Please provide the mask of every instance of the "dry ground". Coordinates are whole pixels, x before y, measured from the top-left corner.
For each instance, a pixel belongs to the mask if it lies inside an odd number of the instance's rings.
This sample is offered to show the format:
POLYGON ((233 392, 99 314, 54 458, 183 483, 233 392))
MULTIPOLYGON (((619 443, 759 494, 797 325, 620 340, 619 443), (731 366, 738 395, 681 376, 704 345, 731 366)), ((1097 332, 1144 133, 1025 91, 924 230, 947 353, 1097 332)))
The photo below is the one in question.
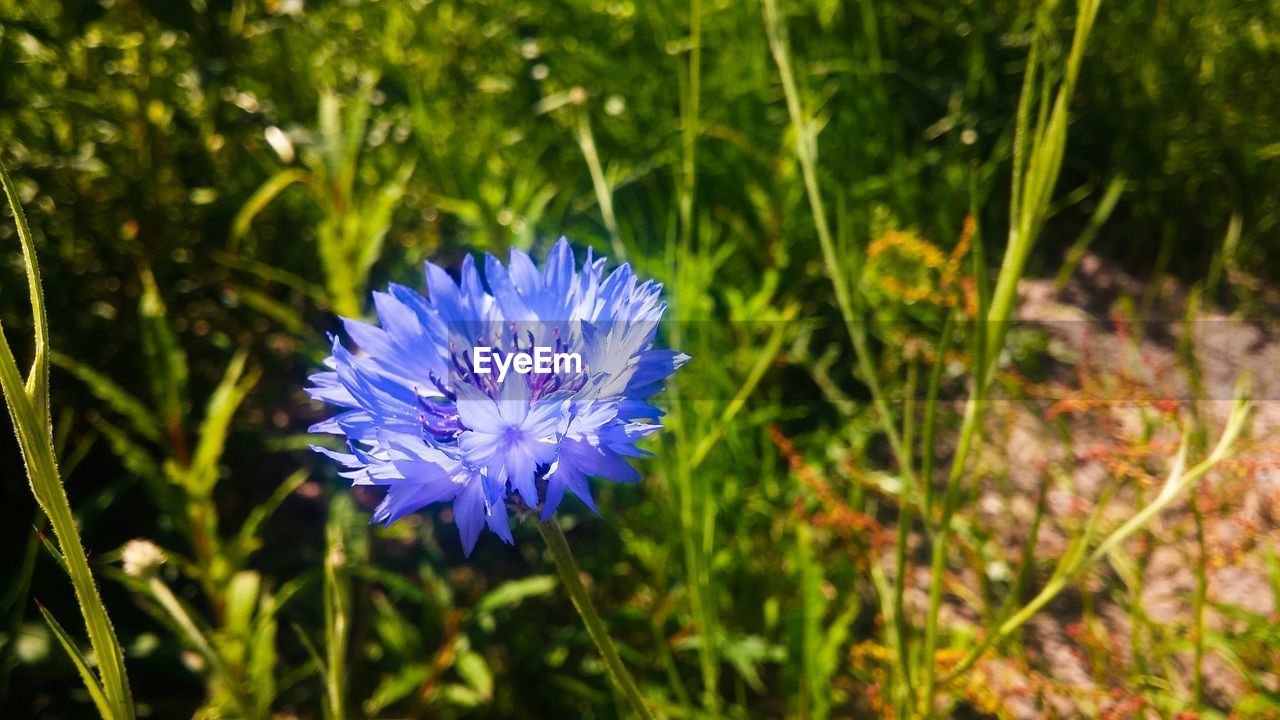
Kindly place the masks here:
MULTIPOLYGON (((979 527, 997 529, 995 558, 1018 559, 1043 483, 1048 489, 1046 515, 1036 546, 1041 580, 1066 547, 1068 529, 1092 512, 1106 487, 1119 485, 1104 513, 1104 527, 1114 527, 1157 489, 1179 442, 1177 419, 1200 415, 1211 444, 1230 407, 1233 388, 1242 372, 1252 374, 1255 407, 1251 429, 1238 454, 1125 546, 1124 552, 1053 603, 1025 628, 1025 659, 987 657, 976 676, 995 698, 990 708, 1007 717, 1142 717, 1138 686, 1148 674, 1185 694, 1192 684, 1193 603, 1200 552, 1190 500, 1198 502, 1205 518, 1208 599, 1275 618, 1277 605, 1267 573, 1265 548, 1276 548, 1280 533, 1280 341, 1275 324, 1207 311, 1184 323, 1187 293, 1173 281, 1153 289, 1089 256, 1061 292, 1048 280, 1028 280, 1021 285, 1020 334, 1043 334, 1052 362, 1034 373, 1014 372, 1000 382, 1005 398, 988 405, 986 445, 974 469, 984 481, 978 503, 979 527), (1198 373, 1180 358, 1179 343, 1192 341, 1201 385, 1191 382, 1198 373)), ((1247 689, 1222 652, 1208 651, 1204 660, 1203 694, 1211 705, 1231 709, 1247 689)), ((956 599, 943 616, 945 623, 978 623, 978 603, 956 599)), ((1280 648, 1271 648, 1270 667, 1247 667, 1273 691, 1279 689, 1280 648)), ((983 581, 975 571, 959 579, 953 598, 981 598, 983 581)), ((1210 630, 1238 630, 1239 622, 1210 607, 1205 620, 1210 630)), ((986 564, 989 578, 1019 571, 1017 565, 992 559, 986 564)), ((927 566, 917 566, 916 588, 927 588, 927 566)), ((913 602, 921 612, 926 600, 918 590, 913 602)))

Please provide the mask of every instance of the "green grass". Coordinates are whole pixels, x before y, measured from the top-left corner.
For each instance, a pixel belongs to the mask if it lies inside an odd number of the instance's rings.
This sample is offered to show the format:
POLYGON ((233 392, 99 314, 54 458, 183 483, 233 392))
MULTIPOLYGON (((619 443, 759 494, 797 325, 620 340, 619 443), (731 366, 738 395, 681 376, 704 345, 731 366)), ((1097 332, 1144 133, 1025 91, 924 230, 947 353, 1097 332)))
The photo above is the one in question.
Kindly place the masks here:
MULTIPOLYGON (((0 3, 0 156, 13 224, 0 227, 0 377, 19 443, 4 496, 0 714, 17 717, 540 717, 569 708, 590 717, 1006 717, 1012 711, 991 673, 1009 668, 1046 693, 1069 692, 1026 628, 1037 615, 1097 631, 1113 608, 1133 626, 1130 662, 1095 631, 1074 638, 1105 700, 1072 695, 1086 717, 1134 700, 1148 716, 1263 717, 1280 707, 1264 673, 1280 645, 1265 617, 1216 599, 1216 531, 1238 508, 1206 500, 1261 471, 1273 449, 1249 433, 1247 392, 1216 420, 1207 403, 1143 410, 1141 433, 1111 439, 1139 455, 1143 481, 1117 473, 1094 496, 1078 493, 1073 453, 1045 468, 1034 490, 1010 486, 998 434, 1005 407, 1042 411, 1031 367, 1060 351, 1015 326, 1019 283, 1043 277, 1064 287, 1090 250, 1153 281, 1177 278, 1189 289, 1186 317, 1217 306, 1248 320, 1272 316, 1277 239, 1278 11, 1268 2, 825 2, 517 2, 201 3, 0 3), (640 485, 599 487, 600 517, 572 506, 552 531, 519 521, 514 549, 486 537, 466 561, 446 510, 434 509, 384 529, 366 525, 375 495, 349 487, 309 451, 304 429, 322 413, 300 391, 342 315, 368 314, 368 293, 394 281, 421 288, 421 262, 518 247, 540 255, 562 234, 664 282, 670 307, 662 341, 693 356, 661 397, 667 413, 640 485), (1164 542, 1193 554, 1185 617, 1157 623, 1141 604, 1151 546, 1164 542), (995 486, 1007 502, 1035 491, 1025 516, 991 518, 978 499, 995 486), (138 538, 155 544, 167 561, 138 573, 118 564, 138 538), (1067 550, 1047 559, 1040 537, 1061 536, 1067 550), (1072 515, 1050 500, 1064 494, 1088 509, 1072 515), (1216 667, 1228 667, 1235 691, 1216 690, 1216 667)), ((1254 528, 1249 552, 1277 587, 1274 527, 1254 528)), ((1161 300, 1151 288, 1102 311, 1139 320, 1161 300)), ((1195 399, 1207 400, 1194 352, 1177 348, 1195 399)), ((1064 418, 1041 441, 1071 451, 1073 425, 1064 418)), ((1051 378, 1084 378, 1080 363, 1051 378)))

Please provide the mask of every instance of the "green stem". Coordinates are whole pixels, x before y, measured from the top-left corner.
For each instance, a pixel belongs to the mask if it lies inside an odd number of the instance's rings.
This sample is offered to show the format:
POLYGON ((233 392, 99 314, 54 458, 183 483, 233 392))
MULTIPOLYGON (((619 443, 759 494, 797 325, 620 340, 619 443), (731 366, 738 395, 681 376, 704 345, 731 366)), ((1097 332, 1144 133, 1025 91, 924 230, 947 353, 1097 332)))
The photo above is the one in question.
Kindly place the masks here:
POLYGON ((618 262, 626 261, 626 253, 613 207, 612 192, 603 171, 587 111, 583 108, 578 114, 577 135, 578 143, 586 161, 604 224, 609 234, 612 250, 618 262))
POLYGON ((611 679, 627 699, 636 715, 647 720, 654 717, 647 706, 635 681, 623 663, 602 620, 594 606, 580 577, 580 571, 562 530, 556 520, 553 518, 545 522, 539 521, 535 524, 551 552, 555 566, 574 605, 583 620, 589 635, 602 655, 611 679))
POLYGON ((1196 581, 1193 605, 1193 672, 1190 709, 1194 712, 1199 708, 1203 700, 1207 594, 1208 588, 1207 560, 1208 546, 1206 541, 1204 516, 1197 498, 1193 497, 1190 502, 1194 518, 1197 546, 1196 581))
POLYGON ((113 720, 131 720, 135 714, 121 648, 96 586, 74 516, 57 468, 49 411, 48 382, 48 359, 49 345, 41 283, 31 235, 17 197, 17 191, 4 166, 0 162, 0 181, 13 213, 23 251, 30 292, 35 330, 34 362, 29 377, 24 381, 10 346, 0 326, 0 383, 17 436, 32 491, 41 509, 49 519, 74 589, 98 665, 98 671, 113 720))
POLYGON ((1093 535, 1092 523, 1096 521, 1098 513, 1073 548, 1069 549, 1056 570, 1038 595, 994 630, 941 680, 941 684, 949 683, 971 668, 989 648, 1005 639, 1024 624, 1049 602, 1085 572, 1093 567, 1202 478, 1228 456, 1243 429, 1249 413, 1249 405, 1246 399, 1246 383, 1242 381, 1231 413, 1221 436, 1209 456, 1189 470, 1185 470, 1187 443, 1185 438, 1168 479, 1155 499, 1141 508, 1124 523, 1104 538, 1091 552, 1087 546, 1093 535))
MULTIPOLYGON (((706 558, 712 552, 716 504, 707 501, 706 479, 699 476, 699 486, 695 487, 691 474, 722 437, 725 420, 698 442, 690 462, 682 463, 678 470, 681 532, 691 608, 697 633, 702 640, 698 647, 698 662, 701 675, 703 711, 712 719, 720 717, 715 616, 711 612, 713 587, 711 573, 706 558), (700 527, 695 527, 695 510, 700 511, 700 527)), ((689 0, 689 33, 690 47, 686 76, 681 76, 680 113, 682 148, 680 183, 678 190, 678 228, 682 254, 686 257, 697 256, 699 244, 694 214, 697 186, 697 148, 700 132, 702 14, 701 0, 689 0)), ((739 411, 747 396, 740 392, 724 412, 726 417, 739 411)), ((759 380, 753 370, 744 392, 759 380)), ((679 445, 684 448, 688 444, 682 440, 679 445)))
POLYGON ((924 645, 921 660, 923 664, 924 676, 921 713, 926 717, 931 717, 933 710, 933 702, 936 686, 936 668, 935 657, 937 645, 938 621, 947 561, 947 544, 949 540, 951 520, 959 501, 960 479, 975 437, 981 403, 979 386, 975 386, 974 394, 967 403, 956 452, 949 475, 943 502, 942 522, 934 535, 930 573, 929 603, 926 616, 924 645))
MULTIPOLYGON (((907 553, 911 526, 910 489, 904 484, 899 491, 898 523, 895 547, 895 573, 892 599, 894 610, 893 627, 898 665, 897 669, 898 679, 893 688, 895 707, 899 717, 905 716, 909 699, 913 692, 909 658, 909 629, 906 619, 905 596, 907 565, 907 553)), ((905 460, 912 461, 910 450, 914 442, 914 398, 919 365, 914 360, 909 364, 904 414, 903 443, 908 450, 905 460)), ((911 466, 902 467, 903 476, 910 476, 911 466)))
POLYGON ((823 202, 817 175, 817 141, 812 122, 801 103, 800 90, 792 69, 785 26, 774 0, 764 0, 764 15, 767 38, 778 69, 791 122, 796 132, 796 152, 827 275, 832 283, 838 308, 854 348, 858 370, 872 397, 878 420, 902 471, 908 488, 915 491, 915 481, 911 474, 907 450, 895 425, 878 373, 873 364, 866 329, 855 308, 855 298, 849 275, 845 270, 832 235, 823 202))
POLYGON ((347 717, 344 690, 347 673, 347 653, 350 632, 348 622, 350 615, 350 588, 347 582, 345 540, 341 526, 331 521, 326 530, 326 553, 324 563, 324 601, 326 656, 325 669, 326 708, 328 720, 340 720, 347 717))
MULTIPOLYGON (((937 646, 938 618, 947 564, 952 520, 959 506, 961 479, 978 430, 983 401, 992 382, 1017 298, 1017 287, 1048 211, 1051 195, 1057 181, 1066 144, 1068 107, 1079 73, 1085 47, 1101 0, 1082 0, 1077 9, 1077 20, 1064 75, 1050 108, 1047 103, 1050 90, 1045 80, 1037 80, 1040 57, 1041 29, 1035 30, 1015 123, 1009 240, 986 317, 987 325, 978 338, 973 383, 946 489, 941 519, 932 544, 931 578, 924 651, 925 678, 920 710, 926 718, 932 717, 936 685, 935 651, 937 646), (1043 97, 1034 126, 1031 119, 1033 97, 1043 97)), ((1051 6, 1041 12, 1051 12, 1051 6)))

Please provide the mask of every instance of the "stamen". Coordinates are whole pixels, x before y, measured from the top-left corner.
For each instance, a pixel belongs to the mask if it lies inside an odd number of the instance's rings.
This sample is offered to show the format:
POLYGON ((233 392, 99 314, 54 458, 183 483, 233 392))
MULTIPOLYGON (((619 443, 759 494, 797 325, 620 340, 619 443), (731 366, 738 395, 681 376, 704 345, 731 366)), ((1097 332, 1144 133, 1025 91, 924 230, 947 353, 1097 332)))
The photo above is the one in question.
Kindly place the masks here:
POLYGON ((457 399, 456 394, 448 390, 444 383, 433 372, 429 372, 429 381, 446 397, 452 401, 456 401, 457 399))

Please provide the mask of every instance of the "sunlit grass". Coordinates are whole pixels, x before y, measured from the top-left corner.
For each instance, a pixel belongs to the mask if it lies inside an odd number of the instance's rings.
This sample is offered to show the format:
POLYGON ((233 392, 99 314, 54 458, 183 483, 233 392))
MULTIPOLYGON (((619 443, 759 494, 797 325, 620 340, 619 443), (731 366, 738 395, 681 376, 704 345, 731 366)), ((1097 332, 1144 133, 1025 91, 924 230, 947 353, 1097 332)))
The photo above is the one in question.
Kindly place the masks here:
MULTIPOLYGON (((1217 531, 1239 508, 1207 501, 1224 482, 1251 483, 1274 464, 1274 447, 1251 435, 1246 391, 1215 416, 1190 339, 1173 340, 1191 386, 1177 401, 1123 396, 1133 385, 1088 375, 1084 360, 1011 324, 1028 282, 1045 277, 1070 290, 1085 265, 1125 260, 1154 277, 1088 317, 1143 319, 1174 296, 1187 326, 1209 312, 1266 313, 1277 213, 1274 158, 1276 9, 1260 2, 1152 3, 791 3, 469 3, 212 3, 199 13, 125 2, 84 15, 65 2, 14 6, 0 2, 1 95, 0 150, 19 176, 4 183, 17 231, 10 253, 0 377, 36 501, 54 533, 30 535, 4 602, 2 715, 131 717, 128 663, 139 714, 211 717, 542 717, 569 707, 597 717, 1007 717, 1018 698, 995 680, 1007 672, 1049 698, 1070 695, 1029 628, 1036 619, 1066 626, 1098 693, 1071 696, 1084 717, 1127 707, 1149 718, 1275 711, 1273 617, 1221 601, 1215 563, 1247 565, 1280 598, 1274 528, 1249 526, 1234 558, 1217 531), (421 262, 519 246, 539 257, 560 234, 663 281, 670 306, 662 340, 694 356, 662 398, 665 426, 639 485, 601 489, 599 517, 568 503, 564 526, 577 560, 547 550, 531 520, 516 524, 516 548, 484 542, 464 561, 445 511, 423 513, 384 529, 366 524, 376 494, 349 487, 304 451, 315 412, 297 389, 318 368, 337 314, 367 318, 370 292, 395 281, 422 290, 421 262), (1105 388, 1035 437, 1056 459, 1019 486, 999 454, 1004 409, 1037 406, 1039 360, 1055 382, 1105 388), (1101 491, 1082 491, 1076 475, 1096 468, 1076 448, 1115 399, 1138 403, 1139 432, 1110 439, 1136 473, 1106 464, 1101 491), (1144 606, 1152 547, 1183 551, 1193 578, 1175 620, 1153 620, 1144 606), (129 563, 130 540, 149 542, 166 560, 142 570, 129 563), (32 370, 21 373, 15 327, 35 336, 32 370), (1012 509, 998 517, 980 502, 993 487, 1012 509), (94 577, 120 626, 111 630, 94 577)), ((33 509, 24 489, 9 524, 26 534, 33 509)))

